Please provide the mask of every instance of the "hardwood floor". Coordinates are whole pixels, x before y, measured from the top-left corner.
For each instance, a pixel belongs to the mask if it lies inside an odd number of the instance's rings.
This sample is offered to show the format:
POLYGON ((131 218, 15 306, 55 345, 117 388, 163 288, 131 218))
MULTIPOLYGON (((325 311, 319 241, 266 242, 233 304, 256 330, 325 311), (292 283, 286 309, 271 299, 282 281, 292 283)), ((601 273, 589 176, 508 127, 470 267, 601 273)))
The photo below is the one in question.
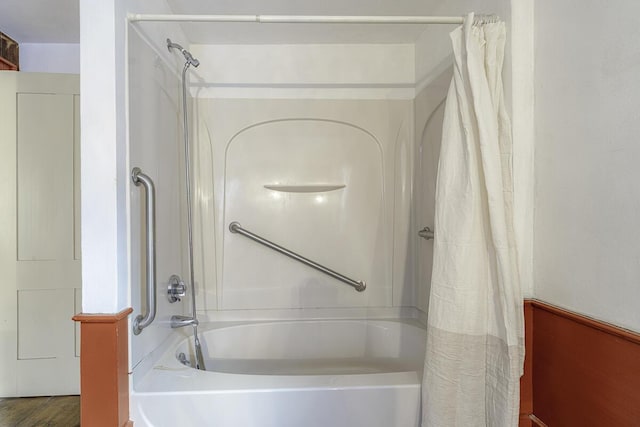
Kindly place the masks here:
POLYGON ((54 397, 12 398, 0 398, 0 427, 39 427, 43 426, 52 427, 80 427, 80 396, 56 396, 54 397))

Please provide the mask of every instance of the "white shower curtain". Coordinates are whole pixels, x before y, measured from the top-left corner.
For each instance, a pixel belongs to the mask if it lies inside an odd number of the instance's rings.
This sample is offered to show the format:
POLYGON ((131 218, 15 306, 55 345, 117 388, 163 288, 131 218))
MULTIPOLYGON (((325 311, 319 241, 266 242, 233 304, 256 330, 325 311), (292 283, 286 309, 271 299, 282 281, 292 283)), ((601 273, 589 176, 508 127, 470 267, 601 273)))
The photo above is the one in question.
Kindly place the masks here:
POLYGON ((506 32, 504 22, 475 24, 471 13, 463 25, 451 33, 455 60, 453 77, 446 102, 441 151, 437 176, 434 257, 428 317, 427 348, 424 373, 422 426, 437 427, 461 426, 514 427, 518 425, 519 403, 519 378, 522 372, 524 353, 523 306, 513 228, 513 189, 511 165, 512 142, 510 122, 504 106, 502 76, 506 32))

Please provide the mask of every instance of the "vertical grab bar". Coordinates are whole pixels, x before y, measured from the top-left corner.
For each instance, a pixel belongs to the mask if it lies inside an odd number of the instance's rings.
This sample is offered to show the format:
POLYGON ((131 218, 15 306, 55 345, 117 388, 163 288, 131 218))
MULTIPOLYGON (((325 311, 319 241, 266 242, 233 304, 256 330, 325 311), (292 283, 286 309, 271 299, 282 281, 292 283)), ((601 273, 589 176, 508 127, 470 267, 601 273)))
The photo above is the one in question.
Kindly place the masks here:
POLYGON ((145 265, 146 271, 146 300, 147 298, 146 306, 147 312, 136 317, 133 322, 133 331, 135 335, 140 334, 142 330, 151 324, 155 318, 156 314, 156 283, 155 276, 156 270, 155 247, 155 187, 151 178, 143 173, 140 168, 136 167, 132 169, 131 177, 133 182, 137 186, 142 184, 146 192, 146 223, 147 227, 146 238, 146 261, 145 265))

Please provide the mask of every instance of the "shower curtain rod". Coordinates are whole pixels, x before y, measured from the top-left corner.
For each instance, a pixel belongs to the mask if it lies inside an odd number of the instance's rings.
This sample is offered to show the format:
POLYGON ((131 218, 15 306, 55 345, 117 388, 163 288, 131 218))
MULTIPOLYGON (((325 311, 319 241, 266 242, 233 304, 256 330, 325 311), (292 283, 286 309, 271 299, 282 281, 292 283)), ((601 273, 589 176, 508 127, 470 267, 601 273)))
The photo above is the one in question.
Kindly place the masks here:
MULTIPOLYGON (((242 22, 265 23, 281 23, 354 24, 463 24, 465 17, 459 16, 327 16, 305 15, 186 15, 164 14, 129 14, 127 19, 131 22, 227 22, 238 23, 242 22)), ((477 15, 478 18, 493 15, 477 15)))

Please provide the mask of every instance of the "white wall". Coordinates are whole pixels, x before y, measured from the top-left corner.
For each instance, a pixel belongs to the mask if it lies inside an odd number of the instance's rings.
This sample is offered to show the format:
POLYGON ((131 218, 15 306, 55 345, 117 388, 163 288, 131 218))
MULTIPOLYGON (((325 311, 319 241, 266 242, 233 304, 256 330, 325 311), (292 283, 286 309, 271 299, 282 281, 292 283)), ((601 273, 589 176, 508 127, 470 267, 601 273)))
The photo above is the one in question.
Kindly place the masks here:
POLYGON ((511 42, 511 48, 506 57, 511 65, 511 86, 505 86, 506 95, 511 97, 512 115, 514 194, 514 229, 518 252, 522 290, 525 297, 530 298, 534 296, 533 265, 534 205, 534 88, 534 0, 512 0, 510 33, 508 37, 511 42))
MULTIPOLYGON (((157 311, 156 320, 139 335, 131 335, 131 363, 134 367, 141 359, 158 345, 170 332, 170 317, 175 314, 190 314, 190 298, 183 298, 182 302, 170 304, 165 295, 170 276, 176 273, 189 283, 186 255, 186 241, 184 182, 184 164, 182 130, 181 83, 173 64, 164 62, 134 29, 129 34, 128 40, 129 58, 128 64, 129 114, 129 168, 138 167, 153 180, 156 188, 156 277, 157 311)), ((131 305, 134 309, 133 318, 141 314, 145 305, 143 297, 146 293, 145 257, 146 221, 144 217, 146 193, 143 187, 129 184, 131 273, 131 305)))
POLYGON ((610 4, 595 0, 575 0, 561 2, 547 0, 536 2, 536 61, 535 66, 536 114, 536 140, 535 283, 535 296, 539 299, 640 332, 640 226, 638 220, 640 209, 640 145, 637 140, 640 133, 640 33, 637 29, 637 18, 640 13, 640 3, 634 0, 623 0, 610 4))
POLYGON ((23 72, 38 72, 76 74, 80 73, 80 44, 46 43, 20 43, 20 70, 23 72))
POLYGON ((125 187, 118 178, 120 170, 124 173, 124 161, 117 161, 126 148, 125 128, 124 77, 125 50, 124 43, 124 1, 104 2, 97 0, 80 0, 81 92, 81 121, 82 241, 83 265, 82 279, 83 285, 83 310, 87 313, 114 313, 128 307, 128 296, 124 285, 127 273, 126 224, 122 219, 125 207, 122 203, 125 187), (120 213, 118 204, 121 200, 120 213))
MULTIPOLYGON (((127 194, 129 178, 128 161, 126 70, 127 52, 126 40, 129 29, 126 22, 127 12, 166 13, 171 12, 164 0, 149 0, 105 2, 101 0, 80 0, 81 79, 82 181, 83 311, 87 313, 114 313, 130 306, 130 282, 128 212, 128 199, 127 194)), ((173 26, 162 27, 154 24, 147 27, 153 42, 162 45, 167 36, 183 43, 184 37, 179 27, 173 26)), ((159 55, 171 56, 166 49, 158 49, 159 55)))

